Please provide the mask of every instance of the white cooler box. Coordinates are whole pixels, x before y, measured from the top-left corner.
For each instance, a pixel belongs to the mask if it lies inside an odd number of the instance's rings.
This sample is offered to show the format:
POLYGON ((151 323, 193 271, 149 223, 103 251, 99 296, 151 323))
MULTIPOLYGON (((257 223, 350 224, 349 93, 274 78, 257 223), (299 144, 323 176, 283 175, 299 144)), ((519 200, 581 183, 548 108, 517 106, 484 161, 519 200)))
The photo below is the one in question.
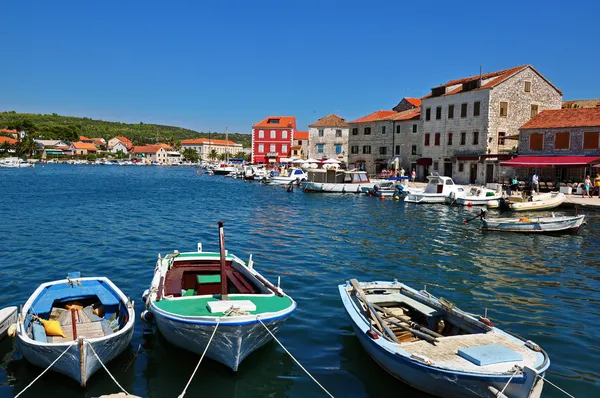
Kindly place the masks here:
POLYGON ((572 187, 565 186, 561 186, 560 188, 560 192, 564 194, 572 194, 572 187))

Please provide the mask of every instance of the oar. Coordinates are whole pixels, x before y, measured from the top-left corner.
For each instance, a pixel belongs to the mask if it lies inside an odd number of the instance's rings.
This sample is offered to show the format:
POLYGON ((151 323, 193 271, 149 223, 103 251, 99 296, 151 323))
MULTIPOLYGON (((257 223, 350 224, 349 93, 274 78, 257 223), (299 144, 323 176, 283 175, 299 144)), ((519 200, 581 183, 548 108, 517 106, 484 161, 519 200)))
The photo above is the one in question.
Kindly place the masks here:
MULTIPOLYGON (((402 323, 406 323, 412 327, 416 330, 422 332, 431 336, 435 338, 440 338, 444 336, 431 330, 427 328, 417 324, 414 322, 410 322, 404 319, 398 318, 398 316, 394 314, 390 311, 384 308, 377 305, 378 304, 373 304, 374 308, 390 317, 394 317, 402 323)), ((386 319, 386 321, 391 323, 391 321, 386 319)))
POLYGON ((351 279, 350 282, 353 287, 356 294, 359 299, 364 303, 367 308, 367 310, 381 329, 387 336, 392 342, 400 343, 396 336, 391 330, 379 316, 373 306, 367 299, 363 291, 360 287, 358 281, 355 279, 351 279))
POLYGON ((409 332, 415 336, 430 343, 434 344, 438 342, 438 340, 434 337, 433 337, 428 334, 421 332, 418 331, 400 323, 393 321, 389 320, 385 320, 389 323, 400 328, 409 332))
POLYGON ((481 210, 481 213, 469 219, 465 219, 464 218, 463 223, 466 224, 473 220, 478 218, 482 218, 485 217, 485 211, 483 210, 481 210))

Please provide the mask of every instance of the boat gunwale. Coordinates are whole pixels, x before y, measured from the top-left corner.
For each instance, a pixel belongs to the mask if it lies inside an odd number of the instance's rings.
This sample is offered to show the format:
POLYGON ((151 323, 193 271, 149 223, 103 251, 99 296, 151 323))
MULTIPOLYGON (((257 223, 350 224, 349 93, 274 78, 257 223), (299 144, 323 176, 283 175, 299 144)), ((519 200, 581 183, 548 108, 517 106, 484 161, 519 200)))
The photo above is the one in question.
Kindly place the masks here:
POLYGON ((135 310, 133 304, 115 284, 106 277, 81 277, 83 278, 65 279, 42 283, 30 296, 24 305, 22 309, 18 314, 23 317, 22 321, 18 316, 17 323, 18 327, 17 337, 27 344, 43 347, 44 346, 50 346, 57 347, 61 346, 66 347, 71 345, 75 345, 78 341, 52 343, 50 342, 41 342, 30 338, 24 328, 24 323, 26 315, 31 308, 31 305, 44 289, 50 286, 82 280, 86 280, 97 281, 101 280, 105 282, 114 289, 114 292, 118 294, 121 302, 126 306, 128 313, 128 320, 123 328, 107 336, 92 338, 84 338, 84 340, 90 343, 95 343, 109 340, 126 333, 130 329, 134 327, 135 319, 135 310))

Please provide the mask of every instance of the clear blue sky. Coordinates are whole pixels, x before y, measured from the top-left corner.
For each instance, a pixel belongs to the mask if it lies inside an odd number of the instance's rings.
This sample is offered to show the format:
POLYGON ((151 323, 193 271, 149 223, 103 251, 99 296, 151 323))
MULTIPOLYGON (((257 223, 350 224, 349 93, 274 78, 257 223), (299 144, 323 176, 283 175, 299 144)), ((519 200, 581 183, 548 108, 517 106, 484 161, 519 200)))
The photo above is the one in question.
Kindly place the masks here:
POLYGON ((5 57, 0 63, 0 110, 83 116, 114 121, 170 124, 206 131, 250 132, 252 124, 269 115, 296 115, 299 130, 306 130, 308 124, 332 112, 351 120, 380 109, 390 109, 404 96, 421 96, 438 83, 479 73, 480 64, 485 72, 531 63, 564 92, 564 99, 600 98, 600 1, 507 1, 503 2, 421 1, 334 1, 322 0, 236 1, 26 1, 7 0, 1 5, 0 48, 5 57))

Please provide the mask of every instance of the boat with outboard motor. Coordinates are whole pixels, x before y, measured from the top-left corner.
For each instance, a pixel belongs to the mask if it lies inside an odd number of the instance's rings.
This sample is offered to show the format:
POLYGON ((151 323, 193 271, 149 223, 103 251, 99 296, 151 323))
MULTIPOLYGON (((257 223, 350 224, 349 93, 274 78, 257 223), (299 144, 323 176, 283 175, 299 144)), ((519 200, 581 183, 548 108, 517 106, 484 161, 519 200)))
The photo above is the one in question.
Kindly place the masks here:
POLYGON ((278 175, 270 177, 266 182, 269 184, 282 185, 286 185, 292 183, 298 184, 307 180, 309 175, 303 170, 299 168, 292 167, 289 170, 285 169, 278 175))
MULTIPOLYGON (((509 209, 515 211, 549 210, 558 207, 566 200, 566 196, 560 192, 550 192, 546 193, 536 194, 529 196, 525 195, 519 196, 512 196, 499 200, 499 205, 500 209, 509 209)), ((490 206, 492 209, 494 206, 490 206)))
POLYGON ((88 380, 97 370, 120 354, 129 346, 133 333, 135 320, 134 303, 128 299, 118 287, 105 277, 81 277, 79 272, 69 273, 66 279, 45 283, 39 286, 23 306, 17 321, 17 333, 18 345, 24 357, 31 363, 45 369, 52 364, 52 369, 68 376, 85 386, 88 380))
POLYGON ((448 196, 454 191, 458 197, 464 192, 464 188, 455 184, 451 177, 441 176, 437 173, 431 173, 433 174, 427 177, 428 183, 423 192, 411 192, 405 197, 404 201, 410 203, 424 204, 439 203, 445 203, 448 196))
POLYGON ((450 192, 446 199, 446 203, 453 205, 472 206, 483 206, 487 205, 492 206, 497 205, 499 200, 503 197, 502 193, 483 187, 475 187, 473 186, 461 192, 450 192))
POLYGON ((159 256, 150 288, 143 294, 147 310, 142 315, 145 320, 154 319, 161 333, 171 344, 201 355, 205 350, 208 357, 237 371, 240 364, 251 353, 267 343, 294 311, 297 304, 279 286, 275 286, 255 270, 251 255, 247 263, 224 250, 223 224, 219 222, 220 252, 204 252, 200 243, 197 252, 180 253, 176 251, 164 257, 159 256))
POLYGON ((230 164, 226 163, 220 163, 212 169, 213 173, 216 175, 228 175, 233 172, 234 172, 238 171, 236 167, 230 164))
POLYGON ((394 377, 415 388, 435 396, 454 398, 484 397, 537 398, 541 396, 544 380, 544 375, 550 364, 548 356, 537 344, 513 335, 495 327, 489 319, 475 316, 456 308, 454 304, 442 298, 438 299, 425 290, 418 291, 398 282, 361 282, 353 279, 338 287, 344 307, 351 320, 355 333, 363 347, 376 363, 394 377))

